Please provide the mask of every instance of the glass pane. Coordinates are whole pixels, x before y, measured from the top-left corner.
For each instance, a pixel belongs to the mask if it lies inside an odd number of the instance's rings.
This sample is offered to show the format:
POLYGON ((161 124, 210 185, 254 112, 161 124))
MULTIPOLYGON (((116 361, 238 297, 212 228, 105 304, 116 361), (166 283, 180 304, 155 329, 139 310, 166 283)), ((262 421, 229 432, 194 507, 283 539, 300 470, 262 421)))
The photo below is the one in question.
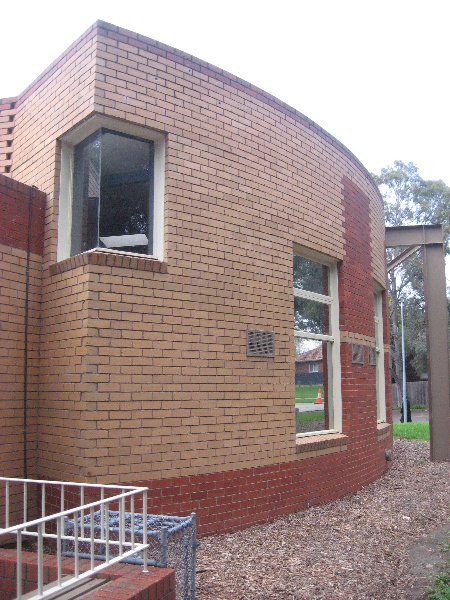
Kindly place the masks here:
POLYGON ((153 142, 140 140, 105 131, 102 136, 101 179, 101 204, 99 230, 100 246, 114 248, 124 251, 147 254, 152 254, 153 208, 152 190, 153 186, 153 142))
POLYGON ((332 347, 326 342, 296 339, 295 380, 296 433, 304 433, 329 429, 331 428, 328 404, 329 398, 328 389, 331 384, 328 366, 328 349, 332 347), (317 370, 310 371, 310 364, 317 365, 317 370))
POLYGON ((71 252, 72 255, 97 247, 98 243, 98 228, 100 185, 100 131, 86 140, 75 149, 74 158, 74 175, 71 252))
POLYGON ((329 306, 312 300, 294 297, 294 329, 312 333, 325 335, 329 335, 329 306))
POLYGON ((325 295, 329 295, 328 288, 328 267, 313 261, 298 256, 294 256, 294 263, 293 278, 294 288, 305 290, 325 295))

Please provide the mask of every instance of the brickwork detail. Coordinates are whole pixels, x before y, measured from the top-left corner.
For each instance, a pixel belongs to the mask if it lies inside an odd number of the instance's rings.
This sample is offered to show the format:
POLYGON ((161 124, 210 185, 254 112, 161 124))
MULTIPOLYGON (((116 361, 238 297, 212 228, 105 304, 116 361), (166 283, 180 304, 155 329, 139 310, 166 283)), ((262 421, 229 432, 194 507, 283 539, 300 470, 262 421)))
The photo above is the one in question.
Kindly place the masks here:
MULTIPOLYGON (((42 282, 42 260, 45 195, 0 174, 0 390, 0 403, 2 414, 2 434, 0 440, 1 476, 24 477, 24 436, 25 398, 27 405, 26 417, 27 423, 27 456, 28 476, 33 476, 36 471, 37 410, 39 370, 40 297, 42 282), (29 221, 31 215, 30 237, 30 257, 27 261, 29 221), (27 320, 27 356, 25 358, 25 322, 27 320), (25 362, 27 358, 27 385, 25 390, 25 362)), ((11 503, 12 521, 17 518, 14 498, 11 503)), ((4 498, 0 498, 0 512, 3 507, 4 498)))
POLYGON ((6 99, 0 99, 0 173, 9 174, 13 163, 14 137, 14 122, 16 111, 16 104, 17 98, 8 98, 6 99))
POLYGON ((300 113, 258 89, 202 61, 144 37, 99 21, 15 101, 14 153, 9 174, 25 183, 38 185, 47 195, 44 233, 40 355, 39 475, 52 478, 80 479, 105 483, 144 481, 156 490, 154 510, 185 511, 196 505, 194 486, 201 498, 209 477, 222 483, 213 505, 200 505, 205 531, 219 530, 241 477, 254 476, 259 505, 236 504, 241 526, 256 518, 259 522, 277 513, 286 473, 295 470, 282 511, 333 498, 379 476, 386 467, 382 450, 389 440, 378 441, 374 395, 374 369, 351 364, 351 345, 342 343, 344 430, 345 443, 299 450, 294 435, 294 376, 292 263, 294 243, 340 262, 340 313, 343 338, 370 345, 374 340, 372 280, 385 283, 382 202, 377 189, 364 167, 342 144, 300 113), (98 250, 56 263, 61 138, 95 113, 116 120, 165 133, 164 261, 98 250), (272 330, 276 341, 274 357, 247 356, 246 331, 272 330), (321 476, 336 466, 340 477, 313 496, 317 481, 308 460, 320 461, 321 476), (181 486, 172 502, 166 502, 166 488, 181 486), (270 495, 267 476, 281 493, 270 495), (294 500, 300 487, 310 491, 294 500))

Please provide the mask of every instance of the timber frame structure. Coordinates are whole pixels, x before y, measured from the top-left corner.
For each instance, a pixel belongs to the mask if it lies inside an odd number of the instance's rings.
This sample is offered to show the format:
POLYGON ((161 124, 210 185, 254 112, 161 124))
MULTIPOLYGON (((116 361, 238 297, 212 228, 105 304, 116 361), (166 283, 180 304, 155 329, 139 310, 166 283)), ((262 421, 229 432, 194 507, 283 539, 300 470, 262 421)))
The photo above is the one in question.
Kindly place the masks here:
POLYGON ((406 248, 399 256, 387 265, 388 272, 393 269, 419 249, 423 249, 423 265, 426 314, 429 405, 430 433, 430 457, 432 461, 445 461, 450 459, 450 378, 448 344, 448 306, 447 306, 443 234, 441 225, 416 225, 412 226, 386 227, 386 248, 401 247, 406 248))

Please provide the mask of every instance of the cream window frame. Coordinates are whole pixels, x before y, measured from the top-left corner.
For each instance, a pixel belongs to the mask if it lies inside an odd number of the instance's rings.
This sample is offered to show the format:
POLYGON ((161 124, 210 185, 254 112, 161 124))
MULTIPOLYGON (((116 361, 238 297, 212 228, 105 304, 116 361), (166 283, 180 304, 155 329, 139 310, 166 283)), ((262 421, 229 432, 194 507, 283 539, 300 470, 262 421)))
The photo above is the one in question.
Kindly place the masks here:
POLYGON ((377 423, 386 423, 386 409, 385 386, 384 349, 383 324, 383 304, 381 291, 374 285, 374 310, 375 332, 376 366, 376 391, 377 413, 377 423))
MULTIPOLYGON (((108 129, 112 131, 154 142, 154 194, 153 217, 153 253, 149 255, 138 254, 164 261, 164 201, 165 179, 165 134, 129 123, 101 115, 94 115, 65 134, 60 138, 61 148, 60 192, 59 203, 57 257, 57 262, 71 257, 73 194, 74 156, 74 148, 99 129, 108 129)), ((110 249, 107 251, 125 253, 119 250, 110 249)))
POLYGON ((339 317, 339 305, 338 282, 337 261, 313 251, 302 248, 294 245, 294 255, 313 261, 328 267, 328 282, 329 296, 293 287, 294 296, 328 305, 329 309, 329 334, 318 334, 294 329, 294 336, 299 338, 315 340, 326 342, 328 347, 327 360, 328 382, 332 382, 328 386, 328 406, 329 420, 333 425, 332 429, 296 434, 296 437, 302 437, 334 433, 342 433, 342 403, 341 380, 340 340, 339 317))

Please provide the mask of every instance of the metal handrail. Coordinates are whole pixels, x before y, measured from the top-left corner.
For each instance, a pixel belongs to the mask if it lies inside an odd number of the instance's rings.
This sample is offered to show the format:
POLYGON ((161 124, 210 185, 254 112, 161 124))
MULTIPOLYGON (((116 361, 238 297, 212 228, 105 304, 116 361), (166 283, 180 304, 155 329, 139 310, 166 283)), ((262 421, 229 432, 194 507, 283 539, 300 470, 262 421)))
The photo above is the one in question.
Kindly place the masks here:
POLYGON ((147 536, 147 528, 143 527, 141 543, 136 540, 134 529, 128 530, 129 539, 125 539, 126 500, 129 504, 134 515, 135 498, 140 496, 143 516, 146 520, 147 510, 147 496, 148 488, 144 487, 106 485, 0 477, 0 482, 5 482, 5 527, 0 528, 0 535, 13 534, 17 535, 17 600, 21 599, 23 594, 22 573, 22 545, 24 536, 37 539, 38 569, 38 579, 36 593, 28 600, 38 600, 42 598, 50 598, 61 590, 67 588, 109 566, 124 559, 143 552, 143 572, 148 572, 148 563, 147 550, 149 546, 147 536), (52 540, 56 545, 57 576, 55 585, 49 589, 44 589, 43 563, 44 549, 44 540, 52 540), (23 523, 10 526, 11 498, 11 484, 23 484, 22 505, 23 523), (28 499, 30 486, 40 487, 42 508, 40 518, 28 520, 28 499), (108 513, 111 504, 117 505, 121 524, 118 541, 110 538, 108 513), (59 489, 60 512, 46 514, 47 486, 59 489), (70 554, 74 559, 73 575, 63 579, 62 564, 62 557, 69 554, 63 550, 70 543, 74 551, 70 554), (79 550, 80 543, 90 546, 90 568, 80 573, 81 552, 79 550), (65 509, 66 488, 78 490, 79 502, 74 508, 65 509), (92 502, 84 503, 86 488, 100 493, 100 499, 92 502), (105 560, 99 564, 95 564, 98 557, 95 553, 95 544, 102 544, 105 548, 105 560), (76 527, 71 536, 66 533, 65 524, 70 516, 74 523, 80 523, 80 528, 76 527), (92 526, 94 519, 94 508, 101 514, 101 527, 92 526), (84 519, 86 514, 90 519, 90 535, 85 535, 84 519), (111 496, 105 497, 106 490, 118 492, 111 496), (53 531, 47 531, 45 527, 54 522, 53 531), (114 556, 110 553, 114 548, 114 556))

